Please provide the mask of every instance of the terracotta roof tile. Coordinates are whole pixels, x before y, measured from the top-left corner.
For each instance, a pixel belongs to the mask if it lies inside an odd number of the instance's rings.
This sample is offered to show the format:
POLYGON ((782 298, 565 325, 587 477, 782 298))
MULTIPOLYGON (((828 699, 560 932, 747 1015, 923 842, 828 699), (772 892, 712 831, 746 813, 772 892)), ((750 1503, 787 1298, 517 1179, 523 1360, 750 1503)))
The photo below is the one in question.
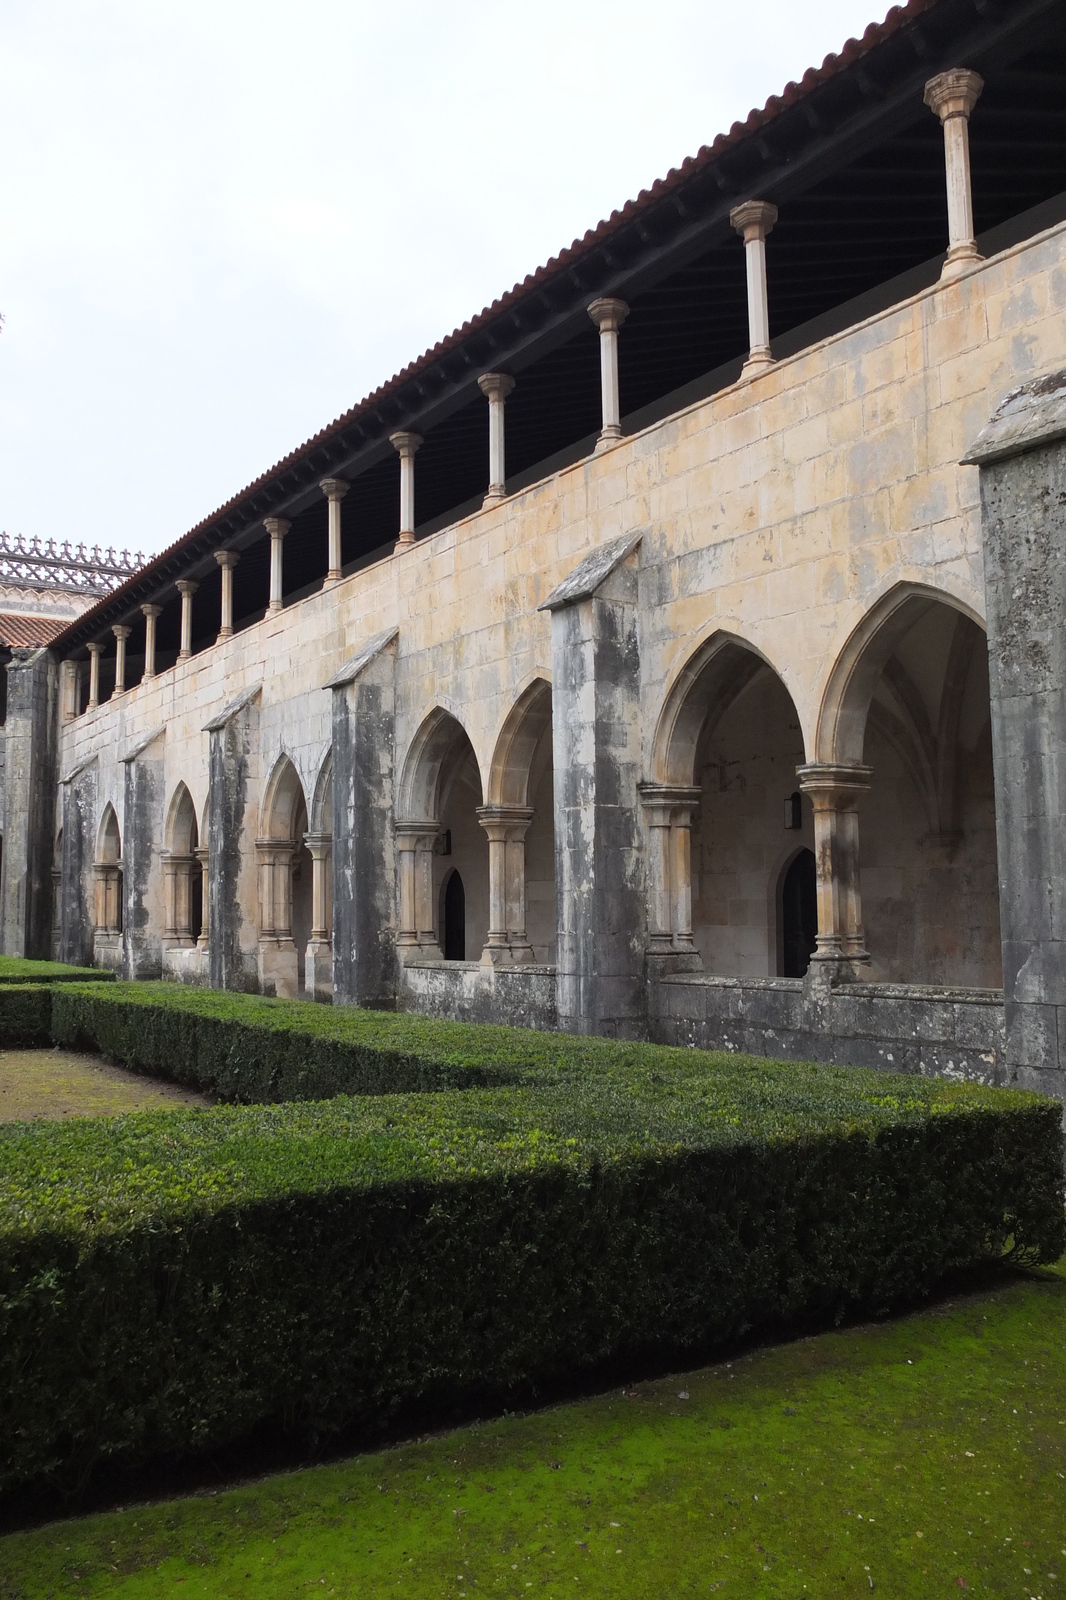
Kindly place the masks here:
POLYGON ((0 613, 0 644, 7 647, 29 647, 49 644, 72 623, 68 619, 49 617, 39 617, 0 613))

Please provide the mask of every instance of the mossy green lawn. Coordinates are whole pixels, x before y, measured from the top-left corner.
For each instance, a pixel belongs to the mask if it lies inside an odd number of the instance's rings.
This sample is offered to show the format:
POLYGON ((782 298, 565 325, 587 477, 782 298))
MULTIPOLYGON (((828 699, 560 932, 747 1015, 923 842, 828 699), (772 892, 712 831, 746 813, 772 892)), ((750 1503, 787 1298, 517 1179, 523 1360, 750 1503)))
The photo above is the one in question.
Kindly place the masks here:
POLYGON ((744 1355, 735 1361, 523 1417, 510 1417, 336 1464, 272 1478, 222 1493, 100 1515, 0 1538, 0 1595, 5 1600, 104 1594, 130 1600, 176 1593, 208 1597, 288 1597, 309 1590, 349 1597, 599 1596, 651 1600, 715 1593, 770 1600, 877 1593, 906 1600, 953 1594, 1049 1597, 1066 1584, 1066 1273, 1059 1269, 1006 1278, 994 1287, 889 1323, 854 1328, 744 1355))
POLYGON ((113 982, 115 975, 112 971, 76 967, 57 962, 7 956, 0 956, 0 984, 25 983, 86 982, 113 982))

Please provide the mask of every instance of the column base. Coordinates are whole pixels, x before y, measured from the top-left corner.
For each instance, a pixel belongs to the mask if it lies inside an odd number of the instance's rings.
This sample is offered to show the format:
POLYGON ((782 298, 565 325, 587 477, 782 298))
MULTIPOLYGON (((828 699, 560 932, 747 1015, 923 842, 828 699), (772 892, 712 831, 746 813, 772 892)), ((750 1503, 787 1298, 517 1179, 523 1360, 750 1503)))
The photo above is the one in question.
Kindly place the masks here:
POLYGON ((397 945, 397 955, 401 965, 415 965, 427 961, 444 961, 443 953, 438 943, 434 942, 426 942, 417 944, 397 945))
POLYGON ((496 486, 489 489, 484 496, 482 503, 482 509, 489 508, 498 504, 508 498, 508 496, 505 488, 496 486))
POLYGON ((417 542, 414 533, 401 533, 394 546, 393 553, 398 554, 412 547, 417 542))
POLYGON ((869 981, 871 965, 870 955, 864 951, 848 955, 835 951, 815 951, 811 957, 805 981, 809 988, 817 991, 831 989, 856 982, 869 981))
POLYGON ((619 442, 623 437, 620 425, 612 424, 602 429, 596 441, 594 453, 599 453, 619 442))
POLYGON ((338 570, 337 572, 328 572, 323 584, 323 589, 328 589, 337 585, 341 581, 342 575, 338 570))
POLYGON ((705 970, 703 961, 698 951, 673 949, 649 948, 645 954, 645 960, 647 975, 652 980, 675 974, 691 972, 701 972, 705 970))
POLYGON ((954 246, 949 250, 940 275, 940 281, 949 280, 961 274, 971 266, 984 260, 973 241, 954 246))
POLYGON ((329 940, 312 940, 307 949, 305 983, 306 997, 320 1003, 333 1003, 332 945, 329 940))
POLYGON ((743 365, 740 376, 740 381, 747 381, 759 375, 773 367, 776 363, 770 352, 769 346, 753 348, 743 365))
POLYGON ((300 990, 298 953, 291 938, 259 942, 257 956, 257 963, 260 992, 264 995, 287 999, 299 999, 300 990))

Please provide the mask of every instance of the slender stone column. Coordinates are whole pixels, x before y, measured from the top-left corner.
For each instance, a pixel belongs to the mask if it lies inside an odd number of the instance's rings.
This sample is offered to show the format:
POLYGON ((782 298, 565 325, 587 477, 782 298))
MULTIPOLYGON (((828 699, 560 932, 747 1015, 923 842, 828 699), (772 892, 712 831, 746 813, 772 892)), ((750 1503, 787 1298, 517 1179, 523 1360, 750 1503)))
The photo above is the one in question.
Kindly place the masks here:
POLYGON ((126 643, 132 630, 129 625, 119 624, 111 627, 116 640, 116 660, 114 694, 125 693, 126 643))
POLYGON ((390 440, 400 457, 400 527, 395 552, 415 543, 415 503, 414 458, 423 441, 422 436, 412 432, 399 431, 390 435, 390 440))
POLYGON ((630 312, 628 303, 616 298, 598 298, 589 305, 588 314, 600 332, 602 428, 596 443, 597 452, 621 439, 618 346, 618 332, 630 312))
POLYGON ((62 722, 69 722, 78 715, 80 704, 81 664, 73 660, 64 660, 61 665, 61 686, 60 701, 62 722))
POLYGON ((195 857, 168 853, 163 856, 164 880, 164 945, 172 948, 194 946, 192 924, 192 876, 195 866, 195 857))
POLYGON ((290 521, 281 517, 272 516, 264 519, 264 526, 270 538, 271 543, 270 558, 270 595, 267 614, 279 613, 283 607, 283 564, 282 549, 284 539, 291 525, 290 521))
POLYGON ((332 836, 327 833, 306 833, 304 839, 312 858, 312 926, 309 946, 310 968, 308 988, 312 990, 314 1000, 328 1001, 332 999, 331 893, 332 889, 332 836))
POLYGON ((299 956, 292 939, 292 870, 295 841, 266 838, 256 840, 259 863, 260 893, 260 933, 258 949, 258 973, 261 992, 283 998, 298 998, 300 990, 299 956))
POLYGON ((143 680, 154 678, 156 670, 155 660, 156 654, 156 622, 163 609, 159 604, 143 604, 141 610, 146 619, 145 630, 145 652, 143 680))
POLYGON ((484 806, 477 809, 478 818, 488 837, 489 847, 489 924, 488 937, 481 959, 483 966, 531 962, 535 957, 526 933, 525 836, 534 814, 530 807, 484 806))
POLYGON ((833 984, 862 977, 870 958, 865 946, 862 922, 859 865, 858 800, 869 790, 872 771, 868 766, 813 763, 797 768, 801 791, 811 796, 814 818, 818 921, 817 947, 811 958, 810 979, 813 984, 833 984))
POLYGON ((514 389, 515 380, 508 375, 500 373, 487 373, 478 377, 478 386, 489 402, 489 485, 482 506, 488 506, 506 498, 505 444, 504 406, 506 399, 514 389))
POLYGON ((320 488, 328 501, 328 570, 324 585, 329 588, 340 581, 342 573, 341 504, 350 487, 348 480, 332 477, 320 481, 320 488))
POLYGON ((977 249, 974 234, 968 131, 969 117, 984 87, 984 81, 975 71, 959 68, 942 73, 926 82, 924 101, 942 122, 945 146, 949 247, 941 277, 950 278, 972 263, 982 259, 977 249))
POLYGON ((181 643, 178 660, 190 659, 192 652, 192 599, 199 586, 195 580, 177 580, 176 586, 181 596, 181 643))
POLYGON ((90 674, 89 693, 87 709, 95 709, 99 704, 100 658, 104 647, 102 642, 94 641, 87 645, 90 658, 90 674))
POLYGON ((233 635, 233 571, 240 559, 239 553, 231 550, 215 551, 215 558, 221 570, 221 623, 217 639, 218 641, 233 635))
POLYGON ((433 871, 434 849, 439 830, 436 822, 428 820, 398 820, 394 825, 399 861, 400 896, 400 927, 396 936, 401 960, 410 960, 417 956, 430 959, 442 959, 437 933, 433 889, 433 871))
POLYGON ((738 206, 730 212, 730 223, 744 239, 746 260, 749 333, 749 354, 742 370, 742 377, 754 377, 774 363, 770 350, 765 240, 779 217, 777 207, 768 202, 752 200, 738 206))
POLYGON ((692 815, 701 798, 702 790, 697 786, 663 785, 643 782, 638 786, 649 835, 648 860, 648 951, 658 955, 680 953, 698 958, 692 936, 691 840, 692 815))
POLYGON ((209 885, 209 846, 196 847, 195 857, 201 868, 201 930, 197 940, 197 948, 203 950, 209 948, 209 907, 208 903, 209 885))

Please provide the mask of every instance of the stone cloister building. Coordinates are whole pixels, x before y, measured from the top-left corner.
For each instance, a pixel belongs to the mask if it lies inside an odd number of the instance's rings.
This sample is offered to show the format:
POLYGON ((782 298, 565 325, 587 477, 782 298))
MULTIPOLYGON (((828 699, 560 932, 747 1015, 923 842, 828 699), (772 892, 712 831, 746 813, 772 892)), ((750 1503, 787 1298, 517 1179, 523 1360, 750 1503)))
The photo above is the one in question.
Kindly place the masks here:
POLYGON ((4 949, 238 990, 1058 1086, 1066 972, 1063 965, 1066 645, 1066 171, 1066 9, 1061 0, 911 0, 564 252, 280 463, 69 626, 48 650, 16 652, 8 673, 2 899, 4 949))

